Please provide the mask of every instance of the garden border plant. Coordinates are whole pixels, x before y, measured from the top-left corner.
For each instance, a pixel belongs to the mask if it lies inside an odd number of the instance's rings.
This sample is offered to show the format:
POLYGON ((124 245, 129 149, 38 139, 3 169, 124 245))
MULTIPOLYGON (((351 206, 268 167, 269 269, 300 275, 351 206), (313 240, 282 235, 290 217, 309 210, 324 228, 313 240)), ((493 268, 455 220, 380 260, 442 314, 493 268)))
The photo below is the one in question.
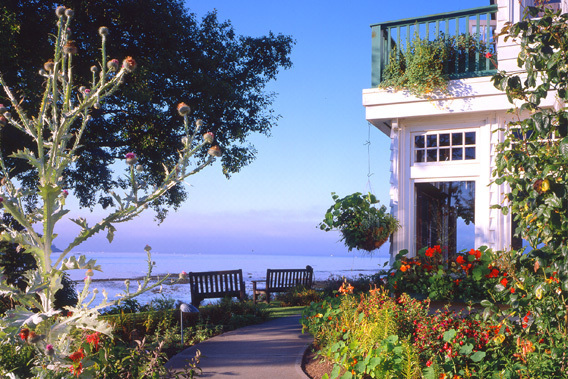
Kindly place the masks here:
POLYGON ((0 84, 10 101, 10 107, 0 106, 0 126, 10 125, 35 142, 36 150, 19 150, 9 158, 25 160, 37 174, 36 191, 23 192, 11 175, 10 162, 6 157, 0 157, 1 182, 0 197, 3 212, 12 216, 23 229, 4 223, 2 237, 6 241, 18 244, 36 259, 39 268, 26 272, 27 287, 23 290, 7 284, 3 278, 0 289, 2 295, 11 297, 17 305, 6 313, 0 322, 2 343, 21 343, 32 346, 36 351, 33 372, 39 378, 63 375, 70 372, 77 376, 84 372, 93 375, 94 371, 101 370, 101 356, 86 338, 94 339, 99 333, 110 335, 111 325, 98 317, 99 310, 115 303, 129 299, 162 283, 149 284, 152 265, 149 245, 145 249, 148 254, 148 275, 135 291, 130 291, 128 282, 122 299, 109 301, 104 290, 102 302, 96 306, 91 305, 98 291, 89 287, 94 270, 101 270, 94 260, 89 260, 84 256, 69 256, 71 252, 85 240, 100 232, 106 231, 108 240, 112 241, 116 224, 132 220, 168 191, 188 177, 200 171, 222 154, 221 148, 214 144, 213 133, 204 133, 202 141, 197 140, 203 123, 198 119, 192 127, 189 120, 190 108, 182 102, 178 106, 178 112, 183 118, 185 134, 180 139, 179 159, 171 168, 164 167, 164 178, 162 184, 150 189, 140 176, 144 169, 135 153, 128 153, 125 157, 128 173, 125 182, 131 189, 122 196, 112 191, 117 207, 107 216, 91 227, 83 217, 71 220, 81 228, 78 236, 67 246, 56 260, 52 261, 52 246, 56 237, 55 226, 69 211, 65 206, 67 191, 66 169, 74 165, 81 151, 81 138, 91 119, 90 110, 99 107, 106 97, 113 95, 137 65, 133 57, 126 57, 121 65, 117 59, 109 59, 105 48, 109 30, 103 26, 98 29, 101 40, 101 61, 91 67, 92 82, 79 87, 74 84, 73 57, 80 52, 70 37, 74 11, 61 6, 56 9, 57 21, 57 32, 53 39, 54 55, 38 73, 44 78, 45 90, 35 116, 29 116, 32 105, 17 97, 17 91, 12 90, 0 75, 0 84), (62 288, 61 279, 67 270, 85 270, 85 283, 75 307, 67 306, 64 311, 54 308, 55 293, 62 288), (210 144, 208 160, 192 168, 191 156, 210 144))

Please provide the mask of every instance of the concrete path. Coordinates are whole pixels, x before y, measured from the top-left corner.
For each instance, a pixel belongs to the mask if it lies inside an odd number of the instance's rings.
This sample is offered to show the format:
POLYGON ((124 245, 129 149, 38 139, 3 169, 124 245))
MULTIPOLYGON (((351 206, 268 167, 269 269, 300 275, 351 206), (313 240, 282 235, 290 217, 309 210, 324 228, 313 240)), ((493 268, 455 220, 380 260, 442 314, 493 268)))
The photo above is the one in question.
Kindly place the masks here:
POLYGON ((274 319, 262 324, 245 327, 212 338, 185 350, 170 359, 166 367, 174 370, 181 369, 187 360, 195 356, 195 351, 200 349, 201 359, 199 366, 204 372, 198 377, 209 378, 229 378, 268 379, 287 378, 285 379, 307 378, 301 368, 302 357, 306 348, 312 341, 312 337, 308 334, 301 334, 300 316, 291 316, 274 319))

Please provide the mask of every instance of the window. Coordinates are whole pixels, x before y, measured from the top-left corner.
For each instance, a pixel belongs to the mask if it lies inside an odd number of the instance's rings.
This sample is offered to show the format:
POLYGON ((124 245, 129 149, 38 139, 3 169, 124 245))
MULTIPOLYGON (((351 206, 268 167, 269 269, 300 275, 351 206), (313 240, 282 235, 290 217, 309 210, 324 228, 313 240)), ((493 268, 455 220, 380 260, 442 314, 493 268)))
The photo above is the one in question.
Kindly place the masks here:
POLYGON ((415 183, 416 251, 424 247, 429 247, 440 245, 445 258, 451 260, 455 259, 456 254, 464 249, 468 250, 475 246, 475 181, 450 181, 442 182, 415 183))
POLYGON ((414 149, 413 159, 414 163, 437 162, 444 162, 455 161, 472 160, 476 159, 476 131, 459 131, 457 132, 447 132, 427 133, 414 135, 413 149, 414 149))

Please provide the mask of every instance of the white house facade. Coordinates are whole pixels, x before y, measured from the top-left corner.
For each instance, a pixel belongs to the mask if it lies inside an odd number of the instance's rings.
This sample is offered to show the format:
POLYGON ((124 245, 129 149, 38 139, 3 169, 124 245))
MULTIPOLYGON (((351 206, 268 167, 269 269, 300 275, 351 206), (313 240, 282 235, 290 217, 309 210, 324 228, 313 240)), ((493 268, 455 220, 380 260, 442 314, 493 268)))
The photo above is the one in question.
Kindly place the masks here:
MULTIPOLYGON (((498 129, 505 127, 512 117, 507 111, 512 107, 504 93, 497 90, 489 80, 497 67, 508 72, 520 71, 516 63, 518 48, 513 41, 494 40, 494 31, 499 31, 507 21, 516 22, 520 20, 524 5, 532 5, 529 0, 496 0, 485 7, 397 22, 390 22, 373 25, 373 88, 363 90, 363 101, 367 120, 391 139, 391 210, 402 226, 393 236, 391 242, 391 256, 406 248, 413 257, 421 247, 441 245, 446 254, 452 255, 464 249, 476 248, 483 245, 499 250, 511 248, 517 242, 513 240, 511 216, 490 207, 502 202, 507 188, 493 183, 492 172, 494 168, 495 148, 502 136, 498 129), (419 98, 402 91, 397 92, 379 88, 381 71, 385 64, 384 55, 395 45, 403 46, 401 39, 413 33, 411 28, 422 24, 428 36, 431 30, 477 35, 492 46, 496 60, 479 55, 473 69, 450 81, 448 94, 439 94, 432 98, 419 98)), ((551 5, 568 11, 568 0, 555 0, 551 5)), ((554 97, 550 94, 545 106, 556 106, 554 97)))

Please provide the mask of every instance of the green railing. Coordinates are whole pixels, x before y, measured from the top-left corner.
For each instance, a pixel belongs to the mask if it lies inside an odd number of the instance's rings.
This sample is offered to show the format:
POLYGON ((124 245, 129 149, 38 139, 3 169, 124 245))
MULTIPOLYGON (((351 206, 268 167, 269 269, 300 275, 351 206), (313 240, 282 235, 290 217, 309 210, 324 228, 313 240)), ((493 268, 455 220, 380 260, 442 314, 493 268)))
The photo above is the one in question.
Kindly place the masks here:
POLYGON ((430 41, 439 40, 445 41, 456 49, 457 41, 467 41, 465 49, 461 44, 460 51, 447 55, 452 58, 444 63, 444 70, 451 79, 493 75, 497 71, 494 32, 495 33, 497 5, 488 6, 409 19, 400 20, 371 25, 372 29, 372 86, 375 87, 381 83, 383 71, 391 58, 402 59, 416 37, 430 41), (491 53, 491 58, 486 57, 487 53, 491 53))

